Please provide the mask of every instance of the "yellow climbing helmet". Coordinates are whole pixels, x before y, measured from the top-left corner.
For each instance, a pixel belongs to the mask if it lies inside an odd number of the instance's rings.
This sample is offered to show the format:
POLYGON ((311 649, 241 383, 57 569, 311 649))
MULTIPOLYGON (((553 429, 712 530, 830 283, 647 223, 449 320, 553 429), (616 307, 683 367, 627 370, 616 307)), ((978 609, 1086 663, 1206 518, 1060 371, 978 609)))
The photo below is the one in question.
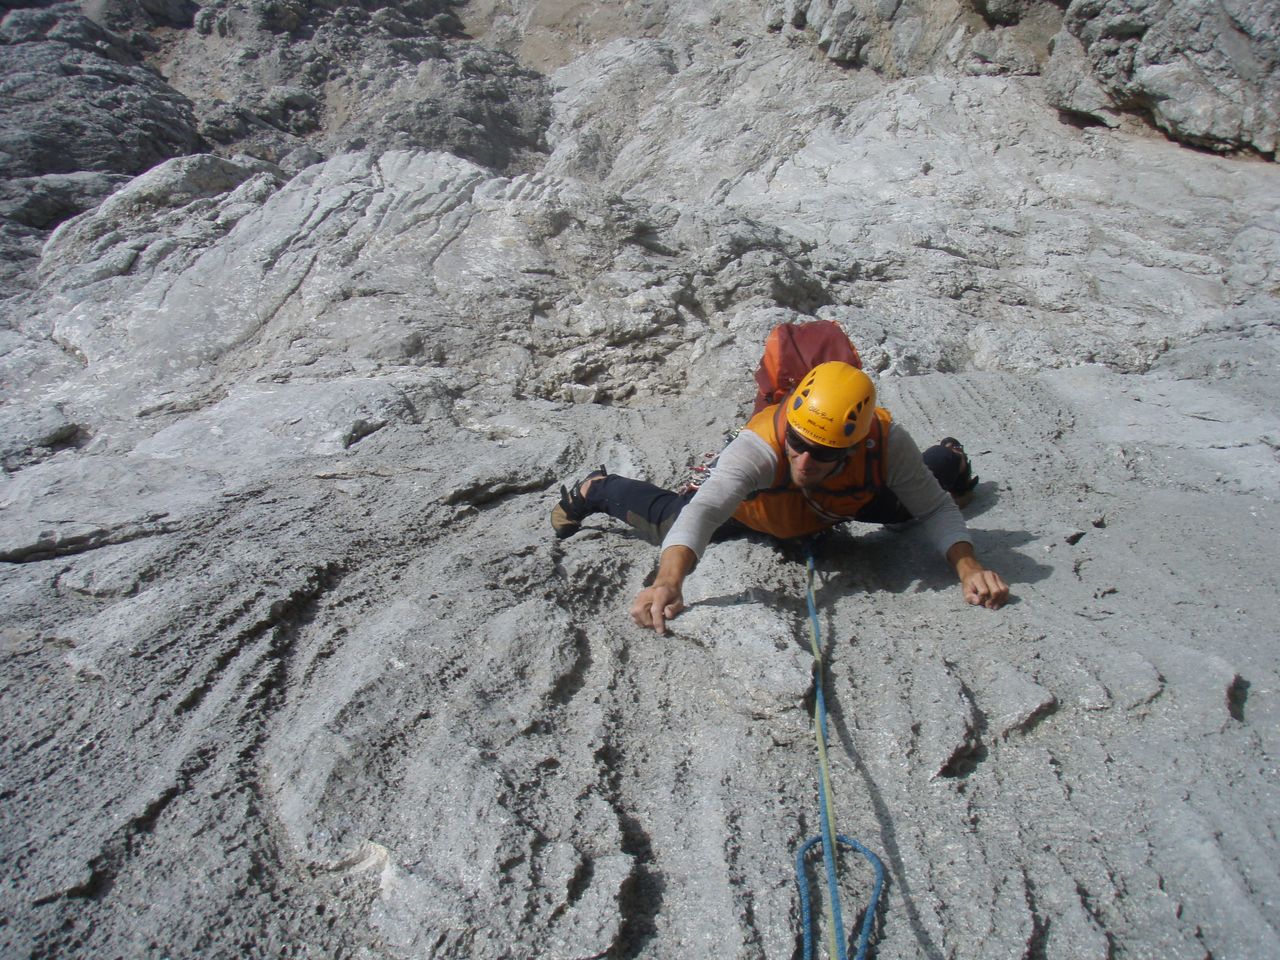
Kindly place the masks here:
POLYGON ((803 379, 787 400, 786 417, 788 425, 807 441, 829 447, 849 448, 861 441, 869 432, 874 414, 876 393, 874 385, 870 378, 855 366, 839 361, 830 361, 814 367, 803 379))

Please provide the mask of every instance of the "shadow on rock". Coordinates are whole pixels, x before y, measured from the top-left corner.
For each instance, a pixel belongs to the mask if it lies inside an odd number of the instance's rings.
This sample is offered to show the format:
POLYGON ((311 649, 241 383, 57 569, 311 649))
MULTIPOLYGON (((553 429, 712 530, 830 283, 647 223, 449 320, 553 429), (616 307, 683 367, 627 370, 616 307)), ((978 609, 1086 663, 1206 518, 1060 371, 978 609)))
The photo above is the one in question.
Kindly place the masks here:
MULTIPOLYGON (((956 589, 957 582, 947 563, 936 555, 917 530, 909 528, 901 531, 882 529, 858 536, 843 531, 826 538, 815 547, 815 561, 818 572, 830 579, 819 588, 823 598, 818 603, 836 601, 855 592, 939 592, 956 589)), ((1017 585, 1042 581, 1050 575, 1051 568, 1026 556, 1018 550, 1036 538, 1023 530, 986 529, 973 531, 978 556, 985 566, 1000 573, 1011 586, 1010 603, 1017 603, 1017 585)), ((787 555, 794 554, 804 563, 802 554, 788 546, 787 555)))
POLYGON ((883 795, 855 746, 853 739, 839 710, 833 710, 828 717, 847 756, 852 762, 862 781, 879 825, 880 849, 884 852, 889 876, 885 897, 881 901, 879 913, 883 916, 887 911, 895 888, 898 892, 913 935, 923 954, 929 960, 942 960, 943 952, 931 937, 914 902, 908 871, 903 862, 893 822, 893 814, 883 795))

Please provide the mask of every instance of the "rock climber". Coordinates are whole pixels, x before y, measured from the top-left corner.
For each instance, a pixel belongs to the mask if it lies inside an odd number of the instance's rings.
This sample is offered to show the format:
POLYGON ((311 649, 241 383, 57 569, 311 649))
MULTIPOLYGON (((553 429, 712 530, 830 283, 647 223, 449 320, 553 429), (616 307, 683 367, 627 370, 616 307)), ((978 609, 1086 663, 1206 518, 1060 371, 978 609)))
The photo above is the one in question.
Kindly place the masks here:
POLYGON ((601 511, 632 526, 647 539, 662 546, 656 578, 635 597, 629 613, 636 624, 664 634, 667 622, 683 610, 682 586, 714 536, 746 528, 784 539, 805 537, 850 520, 888 524, 917 521, 954 569, 968 603, 996 610, 1008 600, 1009 586, 998 573, 983 566, 977 557, 959 508, 970 500, 977 481, 961 443, 949 437, 922 454, 912 436, 877 404, 874 384, 866 374, 848 363, 833 361, 814 366, 787 398, 758 412, 720 454, 702 485, 679 493, 597 469, 572 489, 564 488, 552 514, 552 527, 561 539, 576 533, 585 517, 601 511))

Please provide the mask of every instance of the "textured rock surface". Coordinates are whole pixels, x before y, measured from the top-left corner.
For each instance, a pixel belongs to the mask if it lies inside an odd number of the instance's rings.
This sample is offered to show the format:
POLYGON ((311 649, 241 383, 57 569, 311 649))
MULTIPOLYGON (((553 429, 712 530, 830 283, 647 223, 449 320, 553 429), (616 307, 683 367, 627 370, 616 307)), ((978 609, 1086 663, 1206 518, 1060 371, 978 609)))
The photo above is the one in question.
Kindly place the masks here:
POLYGON ((169 37, 155 61, 170 82, 193 99, 203 135, 226 152, 245 151, 295 169, 335 152, 361 147, 442 149, 501 170, 521 170, 535 165, 549 113, 545 80, 497 51, 459 40, 459 23, 448 0, 408 0, 400 3, 332 4, 221 0, 203 5, 194 18, 194 28, 169 37))
MULTIPOLYGON (((912 531, 848 530, 826 542, 818 577, 838 826, 882 855, 890 881, 875 928, 878 957, 1271 957, 1277 953, 1280 594, 1275 557, 1280 438, 1280 182, 1274 164, 1189 150, 1144 130, 1063 124, 1031 38, 1059 30, 1048 7, 987 4, 977 11, 934 8, 906 69, 851 70, 831 60, 840 5, 784 5, 347 4, 111 2, 84 10, 187 98, 207 138, 217 117, 258 117, 209 151, 169 157, 136 176, 32 169, 0 191, 11 249, 0 310, 0 952, 6 956, 779 957, 800 952, 792 855, 818 829, 803 568, 792 551, 745 539, 716 545, 687 584, 688 609, 663 639, 630 627, 624 609, 653 568, 655 550, 601 517, 561 543, 546 522, 556 489, 596 465, 674 485, 742 419, 762 338, 774 323, 814 315, 838 319, 854 335, 890 409, 919 439, 961 436, 984 479, 968 517, 981 553, 1012 582, 1017 601, 998 613, 966 607, 942 561, 912 531), (1006 67, 971 55, 986 37, 1003 45, 1006 67), (438 111, 399 121, 425 88, 438 111), (953 21, 966 31, 962 46, 938 45, 953 21)), ((908 50, 902 15, 861 13, 867 51, 908 50)), ((851 861, 841 868, 850 921, 870 879, 851 861)))
POLYGON ((1115 126, 1125 114, 1146 113, 1159 128, 1177 139, 1213 149, 1251 149, 1274 158, 1280 133, 1280 9, 1275 4, 1239 2, 1232 0, 1190 4, 1172 2, 1132 3, 1127 0, 1074 0, 1067 9, 1063 32, 1057 37, 1046 77, 1052 100, 1059 108, 1115 126))
POLYGON ((770 6, 769 23, 775 30, 787 26, 812 32, 821 50, 835 62, 857 67, 866 66, 885 76, 900 77, 958 68, 969 73, 1035 73, 1047 52, 1047 41, 1061 21, 1061 11, 1050 2, 1022 5, 1005 2, 981 4, 911 0, 895 4, 876 3, 865 0, 819 0, 787 0, 770 6))
POLYGON ((0 79, 0 176, 7 178, 90 171, 138 174, 163 159, 196 150, 200 143, 187 100, 140 64, 124 38, 98 26, 66 5, 53 8, 9 10, 0 21, 0 49, 4 49, 0 79))

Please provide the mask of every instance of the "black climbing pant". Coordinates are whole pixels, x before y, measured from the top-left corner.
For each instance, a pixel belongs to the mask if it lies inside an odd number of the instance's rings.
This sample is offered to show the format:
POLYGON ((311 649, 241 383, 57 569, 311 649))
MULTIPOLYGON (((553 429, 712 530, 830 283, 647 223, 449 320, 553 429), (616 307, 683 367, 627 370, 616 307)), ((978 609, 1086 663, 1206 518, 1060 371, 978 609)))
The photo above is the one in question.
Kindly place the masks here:
MULTIPOLYGON (((643 538, 656 545, 660 545, 682 509, 692 499, 696 489, 680 493, 667 490, 647 482, 614 475, 608 475, 589 487, 586 499, 593 512, 604 512, 634 528, 643 538)), ((929 448, 923 455, 924 462, 945 489, 954 492, 968 489, 974 484, 968 475, 967 463, 952 449, 940 445, 929 448)), ((863 507, 852 520, 864 523, 893 524, 909 522, 913 517, 889 488, 881 488, 870 503, 863 507)), ((731 519, 720 528, 713 539, 719 540, 745 532, 748 528, 731 519)))
MULTIPOLYGON (((587 504, 596 512, 603 512, 635 529, 641 537, 653 544, 660 545, 681 511, 697 491, 691 490, 684 493, 673 492, 647 482, 616 475, 609 475, 590 486, 586 496, 587 504)), ((907 522, 913 517, 888 488, 882 488, 873 500, 861 509, 853 519, 858 522, 885 524, 907 522)), ((714 539, 719 540, 747 531, 746 527, 731 519, 718 530, 714 539)))

